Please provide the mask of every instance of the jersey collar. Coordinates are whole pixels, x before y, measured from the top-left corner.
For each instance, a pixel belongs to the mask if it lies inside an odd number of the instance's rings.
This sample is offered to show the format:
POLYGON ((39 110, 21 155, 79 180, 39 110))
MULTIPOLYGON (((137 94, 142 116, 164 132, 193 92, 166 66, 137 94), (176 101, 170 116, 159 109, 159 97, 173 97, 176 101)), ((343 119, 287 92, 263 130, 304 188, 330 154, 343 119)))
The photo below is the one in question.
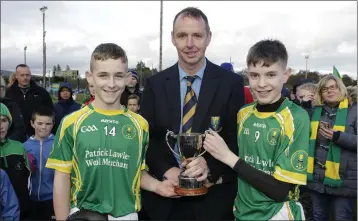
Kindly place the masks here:
POLYGON ((92 103, 91 103, 87 106, 91 109, 98 113, 109 116, 118 115, 122 114, 128 111, 128 109, 126 107, 122 110, 105 110, 93 107, 92 103))

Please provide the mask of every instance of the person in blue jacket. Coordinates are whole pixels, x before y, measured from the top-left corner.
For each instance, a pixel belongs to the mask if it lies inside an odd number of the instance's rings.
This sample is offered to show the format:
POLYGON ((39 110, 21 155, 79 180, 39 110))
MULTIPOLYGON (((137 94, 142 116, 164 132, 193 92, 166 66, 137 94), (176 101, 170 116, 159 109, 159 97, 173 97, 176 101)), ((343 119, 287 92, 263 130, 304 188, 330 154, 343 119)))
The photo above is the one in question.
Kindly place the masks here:
POLYGON ((56 134, 57 128, 60 124, 61 120, 67 115, 71 113, 80 109, 81 105, 73 100, 73 96, 72 85, 69 83, 64 83, 60 85, 58 92, 58 102, 54 105, 55 121, 55 125, 52 131, 53 134, 56 134))
POLYGON ((285 97, 289 98, 290 96, 290 90, 286 87, 285 83, 282 88, 282 89, 281 93, 283 97, 285 97))
POLYGON ((27 153, 33 156, 36 170, 32 172, 30 182, 30 196, 32 208, 32 214, 31 216, 32 220, 48 220, 52 219, 54 215, 53 204, 53 193, 54 171, 45 167, 48 157, 52 149, 52 145, 54 140, 54 136, 51 132, 53 125, 53 113, 51 109, 46 107, 42 107, 35 110, 32 116, 31 124, 35 131, 35 135, 30 137, 24 144, 27 153))
POLYGON ((0 220, 19 220, 20 218, 20 212, 19 203, 15 192, 8 176, 4 170, 0 169, 0 216, 0 220))

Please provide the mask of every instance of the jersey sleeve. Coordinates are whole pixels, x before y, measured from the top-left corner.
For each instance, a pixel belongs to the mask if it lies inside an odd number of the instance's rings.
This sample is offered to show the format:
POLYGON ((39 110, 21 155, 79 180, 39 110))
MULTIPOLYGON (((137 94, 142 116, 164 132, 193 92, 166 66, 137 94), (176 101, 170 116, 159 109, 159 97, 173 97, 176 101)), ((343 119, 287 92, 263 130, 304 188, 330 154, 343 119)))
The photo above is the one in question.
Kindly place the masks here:
POLYGON ((61 123, 57 131, 56 135, 54 139, 52 150, 47 161, 46 166, 48 168, 54 169, 61 172, 67 173, 71 173, 72 171, 72 164, 73 148, 74 142, 72 134, 73 128, 73 124, 72 124, 65 118, 61 123))
POLYGON ((147 127, 143 129, 143 144, 142 149, 141 170, 148 170, 148 168, 146 164, 146 154, 149 143, 149 133, 148 128, 150 127, 147 127))
POLYGON ((284 138, 279 148, 278 154, 276 158, 275 166, 273 176, 278 180, 289 183, 301 185, 306 185, 307 179, 307 173, 306 175, 308 157, 309 139, 310 123, 308 115, 304 110, 296 112, 298 113, 293 117, 290 111, 284 118, 284 138))

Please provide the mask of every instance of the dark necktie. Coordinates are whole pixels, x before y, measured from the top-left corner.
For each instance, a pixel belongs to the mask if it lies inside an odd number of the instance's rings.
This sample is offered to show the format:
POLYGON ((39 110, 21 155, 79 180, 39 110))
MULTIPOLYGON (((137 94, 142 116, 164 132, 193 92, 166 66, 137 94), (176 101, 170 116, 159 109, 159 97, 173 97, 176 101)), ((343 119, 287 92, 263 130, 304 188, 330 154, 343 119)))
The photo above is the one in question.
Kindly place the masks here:
POLYGON ((187 81, 187 91, 184 100, 183 111, 182 128, 182 132, 185 133, 190 133, 192 128, 194 118, 193 118, 195 113, 197 102, 197 98, 194 91, 192 87, 192 84, 197 77, 196 75, 194 76, 186 76, 185 78, 187 81))

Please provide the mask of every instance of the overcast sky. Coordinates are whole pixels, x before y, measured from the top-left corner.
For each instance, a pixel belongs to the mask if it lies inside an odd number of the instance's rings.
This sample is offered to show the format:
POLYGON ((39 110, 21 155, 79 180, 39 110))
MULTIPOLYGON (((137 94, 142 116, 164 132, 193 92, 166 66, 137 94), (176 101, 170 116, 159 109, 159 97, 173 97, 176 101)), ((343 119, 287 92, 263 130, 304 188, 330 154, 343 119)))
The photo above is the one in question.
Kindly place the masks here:
MULTIPOLYGON (((308 69, 323 72, 331 72, 334 64, 341 73, 347 73, 356 79, 357 71, 357 3, 337 1, 303 2, 232 2, 181 1, 175 2, 164 2, 163 37, 163 69, 173 65, 177 60, 177 53, 170 39, 173 19, 176 13, 185 7, 192 6, 200 8, 208 17, 213 36, 207 51, 207 58, 217 64, 228 61, 230 57, 234 63, 235 69, 239 70, 245 67, 245 58, 249 47, 258 41, 267 38, 275 38, 280 40, 286 45, 289 55, 289 66, 296 70, 305 69, 305 54, 309 54, 308 69)), ((73 69, 79 69, 82 76, 89 67, 90 54, 99 43, 112 42, 121 46, 128 52, 129 66, 134 67, 139 60, 143 60, 147 66, 159 67, 159 30, 160 2, 119 1, 85 2, 60 1, 41 2, 1 1, 1 69, 13 71, 16 65, 24 61, 24 46, 27 45, 27 62, 34 74, 42 73, 42 14, 38 8, 47 5, 46 18, 47 68, 51 70, 54 64, 60 64, 63 69, 67 64, 73 69)))

